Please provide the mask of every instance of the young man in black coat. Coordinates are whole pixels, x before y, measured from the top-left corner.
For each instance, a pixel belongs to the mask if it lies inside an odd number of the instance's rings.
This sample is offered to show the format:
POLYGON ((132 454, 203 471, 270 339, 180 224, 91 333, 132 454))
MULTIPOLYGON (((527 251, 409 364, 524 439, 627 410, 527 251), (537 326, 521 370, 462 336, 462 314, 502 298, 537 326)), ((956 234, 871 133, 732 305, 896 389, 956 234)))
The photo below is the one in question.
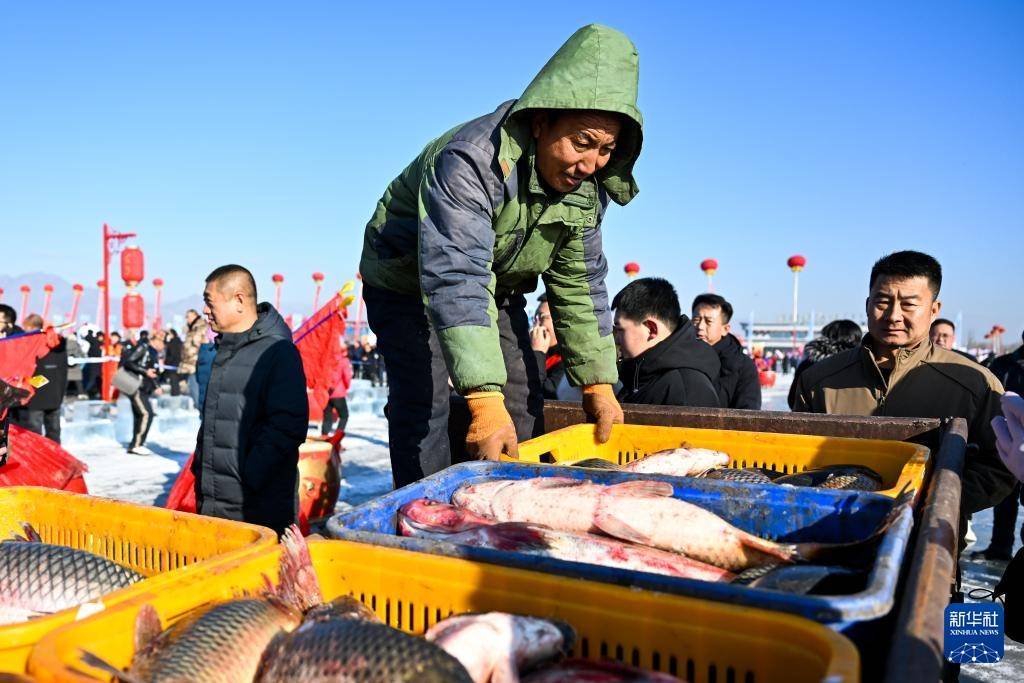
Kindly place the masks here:
POLYGON ((756 366, 752 358, 746 355, 738 340, 729 332, 733 308, 727 300, 717 294, 707 293, 696 296, 691 306, 692 320, 699 338, 711 346, 718 356, 721 364, 721 374, 719 378, 719 393, 722 407, 738 409, 760 410, 762 401, 761 389, 756 366))
POLYGON ((292 341, 291 331, 276 310, 268 303, 257 303, 256 283, 248 270, 235 264, 216 268, 206 279, 204 315, 217 335, 217 351, 206 392, 193 467, 197 507, 201 514, 258 524, 282 533, 297 517, 297 477, 298 449, 306 438, 308 424, 308 408, 305 381, 300 355, 292 341))
POLYGON ((678 296, 670 283, 661 278, 644 278, 632 282, 617 294, 612 303, 615 314, 613 330, 621 358, 619 374, 622 385, 618 398, 623 403, 704 407, 720 407, 717 383, 721 368, 717 354, 706 344, 699 340, 689 318, 681 314, 678 296))

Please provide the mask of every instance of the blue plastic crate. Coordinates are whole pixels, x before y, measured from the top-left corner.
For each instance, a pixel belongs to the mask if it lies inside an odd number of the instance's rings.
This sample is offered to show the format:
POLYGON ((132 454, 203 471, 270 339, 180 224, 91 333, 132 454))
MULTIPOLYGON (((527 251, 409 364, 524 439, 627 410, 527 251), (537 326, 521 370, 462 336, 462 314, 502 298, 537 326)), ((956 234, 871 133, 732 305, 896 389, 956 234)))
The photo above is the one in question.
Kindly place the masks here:
POLYGON ((708 509, 741 529, 766 538, 789 542, 849 542, 868 536, 889 513, 894 500, 878 494, 771 485, 750 485, 690 478, 637 474, 546 465, 478 462, 456 465, 413 484, 391 492, 328 520, 328 534, 335 538, 506 565, 641 588, 793 613, 845 630, 854 623, 879 618, 891 611, 899 572, 913 522, 910 506, 884 535, 862 591, 841 595, 803 595, 737 585, 671 577, 545 558, 512 552, 461 546, 446 542, 404 537, 397 534, 397 511, 405 504, 420 497, 446 502, 460 485, 496 479, 523 479, 535 477, 568 477, 609 484, 638 479, 662 480, 673 484, 673 496, 708 509))

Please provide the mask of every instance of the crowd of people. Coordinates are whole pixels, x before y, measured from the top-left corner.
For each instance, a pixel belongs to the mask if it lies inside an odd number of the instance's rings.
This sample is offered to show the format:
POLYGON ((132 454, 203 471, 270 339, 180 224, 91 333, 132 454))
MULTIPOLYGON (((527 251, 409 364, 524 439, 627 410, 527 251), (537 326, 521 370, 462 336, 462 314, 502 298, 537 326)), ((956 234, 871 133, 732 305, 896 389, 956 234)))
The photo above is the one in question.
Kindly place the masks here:
MULTIPOLYGON (((954 349, 955 326, 939 316, 942 267, 932 256, 911 250, 881 255, 866 277, 866 334, 852 321, 836 320, 802 351, 764 353, 744 345, 731 328, 733 306, 720 294, 698 294, 685 311, 673 284, 663 278, 639 278, 609 297, 601 224, 610 202, 625 207, 639 191, 633 171, 643 145, 643 118, 637 105, 638 54, 626 35, 595 24, 576 31, 519 96, 433 140, 400 173, 380 197, 365 230, 360 265, 368 321, 379 346, 364 338, 344 350, 350 370, 340 369, 325 409, 324 434, 345 423, 345 394, 353 375, 388 387, 389 448, 394 486, 403 486, 446 468, 462 455, 481 460, 517 455, 519 442, 544 433, 544 400, 576 400, 595 427, 596 442, 606 443, 628 404, 760 410, 759 372, 796 369, 789 400, 793 411, 847 415, 966 419, 970 445, 964 471, 961 534, 971 513, 1002 503, 1016 512, 1014 449, 996 436, 1020 440, 1020 422, 1000 417, 1004 388, 1020 392, 1024 367, 1020 350, 984 366, 954 349), (540 288, 544 292, 530 325, 526 297, 540 288), (455 405, 468 414, 467 425, 448 420, 455 405)), ((136 423, 131 452, 141 453, 161 378, 176 392, 184 383, 202 415, 193 468, 199 512, 268 525, 280 531, 295 518, 296 455, 309 427, 303 368, 286 323, 271 305, 259 302, 252 273, 239 265, 216 268, 206 280, 203 317, 191 310, 183 334, 85 339, 85 355, 120 352, 125 391, 134 386, 136 423)), ((52 406, 41 397, 26 423, 53 423, 52 406)), ((95 376, 83 377, 84 393, 95 392, 95 376)), ((1002 536, 988 552, 1003 555, 1002 536)))

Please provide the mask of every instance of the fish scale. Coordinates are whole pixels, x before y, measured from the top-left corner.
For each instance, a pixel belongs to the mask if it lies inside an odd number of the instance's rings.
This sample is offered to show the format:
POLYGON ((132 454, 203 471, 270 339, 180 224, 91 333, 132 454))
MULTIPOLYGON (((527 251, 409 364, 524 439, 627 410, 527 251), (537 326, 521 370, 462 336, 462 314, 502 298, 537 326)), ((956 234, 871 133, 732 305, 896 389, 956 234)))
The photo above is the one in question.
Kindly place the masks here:
POLYGON ((41 613, 55 612, 94 600, 110 592, 130 585, 143 579, 142 575, 98 555, 82 550, 38 542, 7 541, 0 544, 0 605, 19 608, 41 613))
POLYGON ((353 683, 472 683, 472 679, 459 661, 436 645, 383 624, 357 619, 342 618, 305 624, 289 635, 276 638, 264 655, 264 664, 255 680, 262 683, 293 681, 353 683))
POLYGON ((277 634, 294 629, 302 619, 298 612, 266 599, 235 599, 219 604, 210 609, 179 621, 134 656, 130 673, 139 680, 152 682, 191 681, 198 683, 232 683, 252 680, 264 649, 277 634))

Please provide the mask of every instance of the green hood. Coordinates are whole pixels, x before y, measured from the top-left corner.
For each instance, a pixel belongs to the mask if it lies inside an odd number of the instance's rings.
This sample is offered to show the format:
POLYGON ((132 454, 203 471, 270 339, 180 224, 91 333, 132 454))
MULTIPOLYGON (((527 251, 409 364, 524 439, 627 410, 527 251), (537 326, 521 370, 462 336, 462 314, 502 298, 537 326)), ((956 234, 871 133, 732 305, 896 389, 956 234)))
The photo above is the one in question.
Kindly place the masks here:
POLYGON ((633 166, 641 150, 643 120, 637 104, 639 60, 636 48, 624 34, 608 27, 592 24, 577 30, 539 72, 513 107, 503 129, 499 158, 515 164, 529 146, 531 135, 529 110, 558 109, 601 110, 625 115, 629 123, 623 126, 613 158, 596 176, 615 202, 625 206, 639 191, 633 175, 633 166))

